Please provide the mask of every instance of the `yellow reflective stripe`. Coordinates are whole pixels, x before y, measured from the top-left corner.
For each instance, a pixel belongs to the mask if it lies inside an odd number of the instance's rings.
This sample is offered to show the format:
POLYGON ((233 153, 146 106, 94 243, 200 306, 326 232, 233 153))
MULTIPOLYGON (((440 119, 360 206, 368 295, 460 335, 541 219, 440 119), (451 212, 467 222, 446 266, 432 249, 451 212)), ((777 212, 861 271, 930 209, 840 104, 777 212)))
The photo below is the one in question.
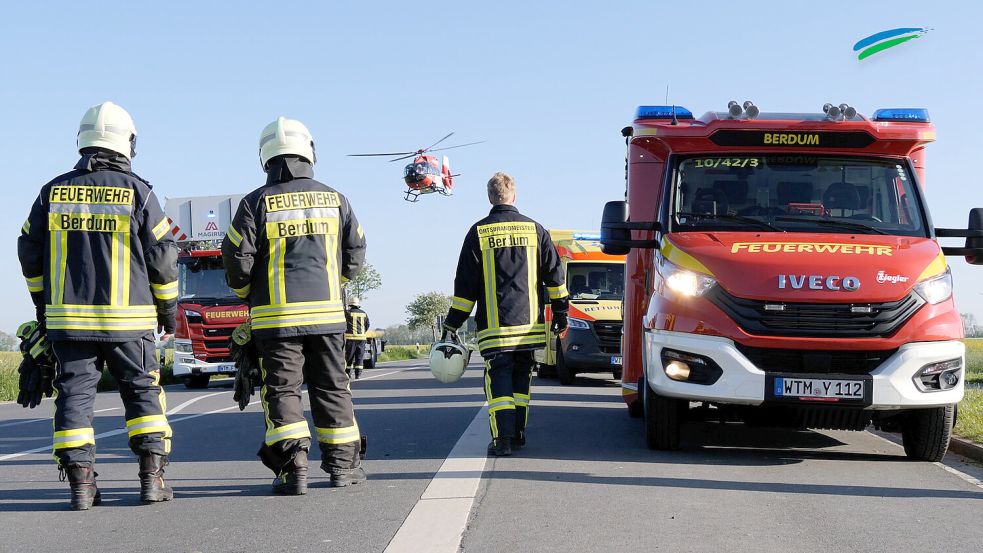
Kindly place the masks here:
POLYGON ((490 249, 482 252, 484 286, 486 297, 486 315, 488 327, 497 327, 499 320, 496 283, 494 250, 490 249))
POLYGON ((490 340, 479 341, 479 350, 484 351, 490 349, 504 347, 511 347, 523 345, 538 346, 545 346, 545 336, 541 335, 527 336, 512 337, 490 340))
POLYGON ((259 357, 259 365, 261 376, 261 382, 263 382, 260 389, 260 398, 264 414, 264 418, 266 430, 268 432, 273 429, 274 425, 269 415, 269 406, 266 398, 267 388, 265 384, 266 380, 266 371, 263 357, 259 357))
POLYGON ((166 233, 169 230, 170 226, 166 216, 152 229, 152 233, 157 240, 160 240, 166 233))
POLYGON ((250 292, 251 284, 247 284, 241 288, 232 288, 233 292, 240 298, 244 299, 248 296, 250 292))
POLYGON ((924 269, 915 282, 921 282, 921 281, 944 273, 947 268, 947 262, 944 255, 940 252, 936 258, 924 269))
POLYGON ((35 277, 25 277, 25 278, 29 292, 34 293, 42 292, 44 288, 43 287, 43 275, 35 277))
POLYGON ((55 431, 53 437, 53 450, 73 448, 77 448, 86 445, 95 445, 95 440, 94 429, 90 427, 83 428, 55 431))
POLYGON ((25 234, 29 234, 30 230, 30 219, 26 220, 25 221, 22 227, 22 233, 25 234))
POLYGON ((340 291, 340 272, 338 269, 338 234, 324 235, 326 255, 326 274, 329 290, 328 298, 331 300, 340 300, 341 296, 340 291))
POLYGON ((265 442, 267 446, 288 439, 310 438, 309 428, 306 420, 277 427, 267 430, 265 437, 265 442))
POLYGON ((111 258, 110 297, 111 304, 124 306, 129 304, 129 289, 130 235, 127 231, 122 233, 113 233, 112 237, 111 258))
POLYGON ((488 328, 479 332, 478 337, 479 340, 501 336, 508 336, 522 334, 545 333, 545 324, 541 323, 536 324, 520 325, 507 327, 493 328, 488 328))
POLYGON ((470 314, 475 302, 461 297, 454 296, 452 299, 452 305, 451 307, 470 314))
POLYGON ((357 227, 356 231, 358 236, 360 239, 364 238, 364 235, 363 230, 361 225, 359 224, 357 227))
POLYGON ((515 404, 518 406, 524 406, 522 407, 528 406, 530 401, 530 397, 528 394, 514 393, 515 404))
MULTIPOLYGON (((491 390, 491 383, 489 371, 490 369, 490 361, 486 359, 485 361, 484 386, 486 401, 491 402, 493 398, 491 390)), ((498 431, 495 418, 492 412, 489 412, 489 424, 492 438, 498 438, 498 431)))
POLYGON ((277 305, 282 304, 286 302, 284 266, 285 246, 285 238, 269 239, 270 249, 268 272, 268 284, 270 297, 272 304, 277 305))
POLYGON ((156 317, 156 308, 152 305, 120 306, 88 305, 65 304, 61 305, 48 305, 45 310, 48 317, 69 317, 69 316, 104 319, 113 318, 122 319, 156 317))
POLYGON ((253 318, 251 325, 254 330, 281 328, 287 328, 299 326, 326 325, 340 323, 345 323, 344 313, 340 313, 336 316, 326 315, 307 315, 287 317, 275 317, 260 319, 253 318))
POLYGON ((661 251, 663 256, 672 263, 682 268, 712 276, 714 275, 709 269, 698 260, 677 247, 665 237, 662 242, 661 251))
POLYGON ((338 428, 324 428, 316 427, 317 436, 318 442, 329 444, 341 444, 359 441, 361 437, 358 425, 356 423, 351 426, 338 428))
POLYGON ((178 294, 178 281, 176 280, 172 282, 164 284, 157 284, 151 283, 150 286, 152 292, 155 298, 162 300, 168 300, 176 298, 178 294))
POLYGON ((53 304, 63 304, 65 279, 67 259, 67 237, 68 235, 66 231, 53 231, 51 234, 50 249, 51 279, 51 284, 53 288, 51 299, 53 304))
POLYGON ((306 302, 293 302, 281 305, 272 305, 256 306, 251 309, 251 315, 254 317, 264 317, 282 315, 312 313, 322 313, 339 311, 343 312, 342 303, 339 301, 310 301, 306 302))
MULTIPOLYGON (((163 433, 166 437, 170 437, 172 433, 165 414, 159 415, 149 415, 127 420, 126 425, 127 432, 129 437, 145 434, 156 433, 163 433)), ((154 379, 159 381, 159 375, 154 379)))
POLYGON ((548 287, 546 288, 549 300, 553 300, 560 299, 569 295, 565 284, 554 287, 548 287))
POLYGON ((242 239, 242 235, 230 224, 227 231, 227 236, 232 244, 236 247, 240 246, 242 239))
POLYGON ((527 288, 529 314, 529 321, 531 323, 537 320, 539 315, 539 294, 537 288, 537 277, 538 257, 536 253, 537 249, 534 245, 526 248, 527 288))
POLYGON ((117 321, 107 320, 83 321, 75 319, 58 319, 49 317, 47 320, 47 328, 61 330, 86 330, 109 331, 123 331, 156 330, 157 326, 156 319, 125 321, 117 321))

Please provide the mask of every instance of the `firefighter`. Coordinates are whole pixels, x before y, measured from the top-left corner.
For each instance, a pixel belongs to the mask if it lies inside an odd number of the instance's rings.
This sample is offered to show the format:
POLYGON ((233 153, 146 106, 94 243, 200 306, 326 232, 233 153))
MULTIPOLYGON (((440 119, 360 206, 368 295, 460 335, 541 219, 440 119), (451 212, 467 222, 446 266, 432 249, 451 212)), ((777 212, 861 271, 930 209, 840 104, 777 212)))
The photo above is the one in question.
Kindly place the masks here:
POLYGON ((567 327, 568 295, 560 262, 548 232, 533 220, 520 214, 514 205, 516 196, 514 179, 499 171, 487 182, 488 199, 493 206, 489 215, 472 226, 465 237, 457 268, 452 305, 445 319, 445 331, 454 332, 466 321, 475 305, 479 352, 485 361, 485 391, 488 404, 492 440, 488 448, 489 455, 510 456, 513 448, 524 447, 530 397, 531 372, 534 365, 534 350, 545 347, 546 333, 542 307, 545 293, 552 306, 554 331, 561 332, 567 327))
POLYGON ((85 510, 101 501, 95 478, 95 438, 92 423, 96 388, 103 364, 117 380, 124 405, 129 447, 139 457, 140 498, 143 503, 171 500, 174 491, 162 480, 173 435, 165 415, 166 405, 155 348, 154 331, 162 332, 165 341, 174 330, 177 293, 177 249, 171 237, 169 224, 149 183, 131 171, 137 132, 131 116, 120 106, 107 101, 90 109, 83 115, 76 140, 81 158, 74 169, 43 186, 18 239, 18 254, 41 328, 45 330, 57 362, 53 452, 60 470, 70 482, 72 509, 85 510))
POLYGON ((228 284, 240 298, 247 299, 251 310, 251 330, 259 355, 262 384, 260 392, 266 424, 265 439, 257 455, 274 472, 273 493, 289 495, 306 494, 310 433, 301 398, 301 386, 306 380, 323 469, 330 475, 330 485, 338 487, 361 483, 367 478, 360 462, 361 436, 355 418, 343 352, 346 324, 341 287, 357 274, 364 260, 365 242, 362 230, 346 197, 312 178, 316 160, 314 142, 307 128, 299 121, 281 117, 264 128, 260 136, 260 163, 267 176, 266 184, 243 197, 221 247, 228 284))
POLYGON ((353 371, 355 380, 360 378, 363 368, 363 363, 367 338, 366 334, 369 327, 369 319, 365 311, 360 308, 360 298, 353 297, 348 300, 348 309, 346 313, 346 320, 347 326, 345 334, 346 352, 346 372, 351 376, 353 371))

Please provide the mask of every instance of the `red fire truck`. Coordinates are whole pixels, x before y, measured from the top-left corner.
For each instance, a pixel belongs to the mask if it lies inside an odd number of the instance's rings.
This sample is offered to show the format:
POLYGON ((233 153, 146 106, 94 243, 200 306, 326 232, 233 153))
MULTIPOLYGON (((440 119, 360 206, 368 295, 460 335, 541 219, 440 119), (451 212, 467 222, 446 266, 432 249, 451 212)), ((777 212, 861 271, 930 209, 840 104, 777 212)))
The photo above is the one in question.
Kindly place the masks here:
POLYGON ((906 454, 912 459, 939 460, 945 452, 963 390, 964 362, 961 321, 952 297, 952 278, 944 255, 965 256, 970 263, 983 264, 983 209, 971 209, 969 229, 935 229, 923 193, 926 146, 936 135, 925 109, 882 109, 867 118, 848 105, 827 105, 817 113, 763 113, 750 102, 731 102, 726 112, 710 112, 698 119, 679 106, 642 106, 623 133, 627 141, 626 200, 605 204, 600 238, 606 253, 627 255, 623 345, 624 355, 623 394, 632 415, 643 417, 647 444, 654 449, 678 449, 683 422, 708 418, 804 428, 862 430, 870 426, 901 432, 906 454), (940 247, 938 237, 966 237, 966 247, 940 247))

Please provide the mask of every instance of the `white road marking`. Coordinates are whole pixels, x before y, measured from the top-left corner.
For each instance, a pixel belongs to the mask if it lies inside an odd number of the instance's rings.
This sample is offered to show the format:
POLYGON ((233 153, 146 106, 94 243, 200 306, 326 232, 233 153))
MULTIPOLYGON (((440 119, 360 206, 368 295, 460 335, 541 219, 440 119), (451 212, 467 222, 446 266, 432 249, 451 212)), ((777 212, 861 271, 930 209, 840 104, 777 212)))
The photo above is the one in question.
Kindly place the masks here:
POLYGON ((111 411, 118 410, 121 408, 119 407, 110 407, 112 408, 108 408, 97 410, 95 410, 94 413, 98 413, 111 411))
MULTIPOLYGON (((169 420, 171 424, 204 416, 221 413, 234 409, 238 409, 238 404, 206 412, 189 415, 169 420)), ((46 446, 0 456, 0 462, 9 460, 32 454, 51 451, 51 445, 46 446)), ((97 440, 102 438, 114 436, 127 433, 127 429, 123 428, 98 434, 93 437, 97 440)), ((378 378, 410 370, 415 367, 408 367, 403 369, 363 378, 360 380, 366 380, 378 378)), ((249 403, 249 406, 258 404, 260 400, 256 400, 249 403)), ((102 410, 100 411, 118 409, 118 407, 102 410)), ((216 395, 227 392, 223 391, 212 395, 216 395)))
POLYGON ((488 439, 488 405, 479 410, 442 465, 385 550, 386 553, 456 553, 459 549, 486 463, 486 443, 488 439))
MULTIPOLYGON (((943 462, 933 462, 932 464, 958 477, 968 483, 983 489, 983 482, 976 478, 955 468, 945 464, 943 459, 943 462)), ((903 446, 892 440, 882 435, 878 432, 867 432, 870 434, 878 438, 883 441, 903 449, 903 446)))
POLYGON ((195 397, 173 408, 165 413, 168 415, 173 415, 178 413, 186 407, 199 401, 207 398, 211 397, 232 392, 228 391, 220 391, 195 397))
POLYGON ((39 418, 23 420, 19 420, 0 424, 0 428, 7 427, 15 426, 37 422, 43 421, 47 421, 51 420, 50 416, 45 418, 39 418))

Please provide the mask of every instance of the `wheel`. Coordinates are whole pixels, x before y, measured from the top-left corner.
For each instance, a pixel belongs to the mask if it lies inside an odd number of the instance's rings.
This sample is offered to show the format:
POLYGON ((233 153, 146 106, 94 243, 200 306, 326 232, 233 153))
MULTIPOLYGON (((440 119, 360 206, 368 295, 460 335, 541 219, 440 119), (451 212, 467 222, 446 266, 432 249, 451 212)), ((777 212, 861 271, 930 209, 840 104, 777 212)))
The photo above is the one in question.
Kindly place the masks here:
POLYGON ((942 407, 912 410, 904 416, 901 430, 903 446, 908 459, 934 462, 941 461, 947 450, 952 433, 954 414, 954 405, 942 407))
POLYGON ((612 369, 612 375, 613 379, 619 381, 622 379, 623 373, 623 369, 619 368, 615 369, 612 369))
POLYGON ((186 377, 183 379, 185 387, 189 389, 202 389, 207 388, 209 383, 210 375, 204 374, 206 375, 194 375, 186 377))
POLYGON ((562 348, 562 344, 558 341, 557 345, 556 364, 556 372, 560 382, 563 385, 570 385, 574 383, 576 378, 576 372, 566 364, 562 348))
POLYGON ((644 421, 646 444, 650 449, 659 450, 674 450, 679 449, 680 436, 681 414, 684 404, 682 400, 658 395, 653 392, 648 384, 644 382, 644 421))
POLYGON ((377 352, 375 348, 374 344, 367 344, 366 347, 368 347, 370 352, 369 358, 364 360, 364 368, 369 369, 376 367, 377 357, 377 352))
POLYGON ((642 418, 643 414, 643 399, 642 395, 643 386, 646 386, 644 378, 639 378, 637 384, 636 400, 632 403, 628 405, 628 412, 630 417, 635 419, 642 418))

